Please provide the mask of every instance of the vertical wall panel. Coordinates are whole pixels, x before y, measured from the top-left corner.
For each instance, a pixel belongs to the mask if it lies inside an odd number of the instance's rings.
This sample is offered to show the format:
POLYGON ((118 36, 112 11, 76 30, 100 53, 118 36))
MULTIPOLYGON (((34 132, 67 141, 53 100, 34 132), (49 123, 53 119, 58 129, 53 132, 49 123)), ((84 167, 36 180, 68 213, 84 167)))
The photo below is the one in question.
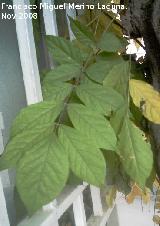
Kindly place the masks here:
MULTIPOLYGON (((13 120, 22 107, 26 106, 26 99, 23 80, 18 45, 16 32, 15 21, 11 19, 12 20, 4 19, 0 18, 0 33, 1 31, 0 38, 0 112, 2 112, 4 123, 4 127, 6 127, 2 130, 3 140, 4 147, 8 140, 11 124, 13 120)), ((2 181, 4 194, 6 199, 6 204, 9 217, 11 225, 15 225, 15 208, 13 200, 14 178, 14 172, 9 171, 9 178, 7 170, 0 173, 1 175, 2 181), (9 179, 10 176, 10 181, 9 179)), ((0 16, 2 13, 8 13, 12 14, 15 11, 4 9, 5 10, 0 9, 0 16)), ((10 4, 13 2, 9 0, 3 0, 6 4, 10 4)), ((4 224, 1 226, 6 226, 8 223, 4 224)), ((1 153, 2 151, 2 144, 1 146, 1 153)), ((2 214, 0 211, 0 215, 2 214)))
MULTIPOLYGON (((42 95, 40 81, 39 72, 38 68, 36 52, 34 39, 33 34, 32 20, 28 18, 26 19, 20 19, 16 16, 16 28, 19 47, 20 56, 23 74, 23 78, 25 86, 26 93, 27 103, 30 104, 36 103, 42 100, 42 95)), ((14 5, 19 4, 23 7, 20 9, 15 9, 15 14, 19 15, 20 13, 24 14, 25 13, 29 14, 30 10, 29 9, 25 9, 24 5, 30 4, 30 0, 13 0, 14 5)))

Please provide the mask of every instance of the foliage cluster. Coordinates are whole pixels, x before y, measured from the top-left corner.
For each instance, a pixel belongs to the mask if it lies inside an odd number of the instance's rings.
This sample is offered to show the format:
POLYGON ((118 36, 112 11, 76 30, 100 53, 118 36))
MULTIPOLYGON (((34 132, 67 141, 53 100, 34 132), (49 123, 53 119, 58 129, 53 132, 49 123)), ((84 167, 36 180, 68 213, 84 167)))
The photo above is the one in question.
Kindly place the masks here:
POLYGON ((130 192, 132 183, 136 183, 140 188, 144 189, 151 184, 154 178, 153 171, 153 156, 149 139, 141 129, 140 119, 142 118, 142 114, 148 119, 160 124, 160 111, 156 104, 159 99, 159 94, 149 84, 139 80, 141 76, 135 65, 130 58, 124 56, 127 43, 115 25, 112 30, 103 29, 103 24, 96 26, 96 32, 91 31, 85 24, 70 18, 71 27, 76 39, 72 41, 59 37, 49 36, 46 38, 49 51, 58 65, 55 69, 48 72, 45 76, 42 83, 44 101, 40 103, 29 106, 21 111, 14 121, 11 131, 11 138, 0 160, 0 169, 15 167, 16 171, 16 185, 22 200, 30 213, 33 213, 43 205, 53 200, 62 190, 66 184, 71 172, 81 180, 97 186, 102 186, 108 183, 114 185, 116 189, 126 194, 130 192), (130 98, 130 94, 134 101, 130 98))

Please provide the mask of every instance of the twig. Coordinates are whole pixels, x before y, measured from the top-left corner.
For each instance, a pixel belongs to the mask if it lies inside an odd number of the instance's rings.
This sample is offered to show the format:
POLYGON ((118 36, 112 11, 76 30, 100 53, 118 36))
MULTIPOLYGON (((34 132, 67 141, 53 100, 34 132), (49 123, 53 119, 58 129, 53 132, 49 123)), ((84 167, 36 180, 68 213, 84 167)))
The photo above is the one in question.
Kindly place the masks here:
MULTIPOLYGON (((118 22, 118 21, 113 18, 115 17, 113 17, 103 10, 102 9, 102 13, 106 16, 108 17, 115 22, 113 23, 115 24, 121 28, 121 29, 126 31, 127 32, 125 28, 119 23, 118 22), (114 19, 115 20, 113 20, 113 19, 114 19)), ((134 39, 137 43, 138 44, 145 50, 146 50, 145 46, 137 39, 134 39)))

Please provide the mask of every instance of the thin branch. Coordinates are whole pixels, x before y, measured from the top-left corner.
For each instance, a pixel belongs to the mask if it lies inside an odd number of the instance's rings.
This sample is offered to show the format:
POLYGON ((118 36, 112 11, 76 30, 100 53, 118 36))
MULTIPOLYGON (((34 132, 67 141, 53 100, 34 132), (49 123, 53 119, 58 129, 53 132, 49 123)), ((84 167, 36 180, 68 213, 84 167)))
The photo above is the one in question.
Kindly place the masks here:
MULTIPOLYGON (((126 30, 117 20, 114 20, 114 24, 116 25, 123 30, 127 31, 126 30)), ((112 20, 115 18, 113 17, 103 10, 102 9, 102 13, 106 16, 110 18, 112 20)), ((146 50, 145 46, 137 39, 134 39, 137 43, 138 44, 145 50, 146 50)))

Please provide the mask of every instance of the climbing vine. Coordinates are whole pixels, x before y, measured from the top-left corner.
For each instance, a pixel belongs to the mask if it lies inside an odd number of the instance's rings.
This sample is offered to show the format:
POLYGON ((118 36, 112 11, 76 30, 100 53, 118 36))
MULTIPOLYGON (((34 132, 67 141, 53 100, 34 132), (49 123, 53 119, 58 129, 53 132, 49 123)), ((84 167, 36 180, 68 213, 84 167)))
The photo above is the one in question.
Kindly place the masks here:
POLYGON ((141 118, 144 117, 153 122, 160 123, 160 110, 157 104, 160 98, 158 93, 148 84, 144 81, 140 81, 141 75, 135 63, 126 54, 126 48, 127 42, 118 26, 113 23, 114 18, 105 26, 103 17, 100 13, 95 20, 91 20, 88 25, 82 17, 81 20, 74 20, 70 17, 70 24, 76 40, 71 41, 62 37, 47 36, 46 41, 49 51, 58 66, 52 70, 46 73, 42 80, 43 102, 29 106, 22 110, 16 118, 11 129, 11 136, 4 153, 0 159, 0 169, 12 168, 16 168, 16 185, 19 193, 26 207, 31 214, 44 205, 53 200, 64 188, 68 180, 70 172, 82 181, 101 187, 108 183, 114 186, 114 191, 118 190, 127 195, 131 190, 131 186, 135 184, 144 191, 151 185, 155 178, 154 171, 153 156, 149 138, 140 122, 141 118))

